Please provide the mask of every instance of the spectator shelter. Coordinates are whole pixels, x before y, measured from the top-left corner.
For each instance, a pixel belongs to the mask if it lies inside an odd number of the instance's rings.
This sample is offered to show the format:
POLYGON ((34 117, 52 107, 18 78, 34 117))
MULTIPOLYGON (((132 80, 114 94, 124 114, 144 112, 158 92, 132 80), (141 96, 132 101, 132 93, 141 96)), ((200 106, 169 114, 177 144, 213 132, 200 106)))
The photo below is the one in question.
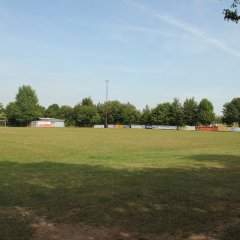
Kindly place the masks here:
POLYGON ((57 119, 51 118, 39 118, 39 120, 33 121, 30 123, 31 128, 32 127, 65 127, 64 120, 57 119))

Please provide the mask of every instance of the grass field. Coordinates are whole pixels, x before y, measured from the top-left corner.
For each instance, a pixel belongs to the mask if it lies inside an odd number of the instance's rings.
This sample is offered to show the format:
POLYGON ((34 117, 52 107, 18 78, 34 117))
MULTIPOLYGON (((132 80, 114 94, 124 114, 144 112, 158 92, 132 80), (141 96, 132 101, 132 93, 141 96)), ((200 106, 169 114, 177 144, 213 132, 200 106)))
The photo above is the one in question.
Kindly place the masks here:
POLYGON ((126 239, 207 239, 240 240, 240 133, 197 132, 121 129, 77 129, 73 128, 57 129, 9 128, 0 128, 0 240, 25 239, 126 239))

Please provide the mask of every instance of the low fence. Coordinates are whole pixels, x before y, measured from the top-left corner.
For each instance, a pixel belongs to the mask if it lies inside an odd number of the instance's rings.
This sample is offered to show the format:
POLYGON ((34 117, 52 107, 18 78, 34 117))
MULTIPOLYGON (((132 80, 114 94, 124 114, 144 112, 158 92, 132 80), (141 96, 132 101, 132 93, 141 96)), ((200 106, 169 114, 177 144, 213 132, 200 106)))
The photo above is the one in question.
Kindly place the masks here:
POLYGON ((226 126, 219 126, 218 129, 218 131, 223 132, 227 132, 231 131, 231 128, 226 126))
POLYGON ((240 132, 240 128, 234 127, 233 127, 229 130, 232 132, 240 132))
MULTIPOLYGON (((114 124, 110 124, 109 123, 108 128, 117 129, 122 129, 126 128, 128 129, 132 128, 133 129, 143 129, 162 130, 172 130, 191 131, 205 131, 224 132, 240 132, 240 127, 228 127, 223 125, 217 126, 196 126, 198 127, 192 126, 187 126, 181 127, 166 125, 130 125, 114 124)), ((94 128, 104 128, 104 125, 94 125, 94 128)))
POLYGON ((198 126, 196 129, 199 131, 218 131, 218 127, 216 126, 210 127, 212 126, 198 126))
POLYGON ((196 129, 196 127, 194 126, 186 126, 182 127, 178 127, 178 130, 189 131, 195 131, 196 129))
POLYGON ((118 128, 118 125, 114 125, 110 124, 109 126, 108 124, 108 128, 118 128))
POLYGON ((163 125, 154 125, 153 124, 152 129, 161 130, 177 130, 177 126, 173 126, 163 125))
POLYGON ((94 125, 94 128, 99 128, 97 129, 101 128, 104 128, 104 125, 94 125))
POLYGON ((145 129, 145 125, 131 125, 131 128, 136 129, 145 129))

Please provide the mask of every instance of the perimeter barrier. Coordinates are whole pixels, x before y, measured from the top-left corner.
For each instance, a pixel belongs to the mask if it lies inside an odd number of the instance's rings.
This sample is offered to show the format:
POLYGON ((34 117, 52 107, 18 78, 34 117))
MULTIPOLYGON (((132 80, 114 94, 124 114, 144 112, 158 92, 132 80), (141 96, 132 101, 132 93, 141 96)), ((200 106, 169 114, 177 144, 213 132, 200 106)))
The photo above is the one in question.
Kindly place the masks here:
MULTIPOLYGON (((196 126, 198 127, 192 126, 187 126, 181 127, 166 125, 132 125, 114 124, 110 124, 109 123, 108 128, 119 129, 124 129, 124 128, 128 129, 132 128, 133 129, 144 129, 163 130, 172 130, 191 131, 205 131, 224 132, 240 132, 240 127, 228 127, 224 125, 214 126, 196 126)), ((104 128, 104 125, 94 125, 94 128, 99 128, 97 129, 104 128)))
POLYGON ((234 127, 233 127, 229 130, 232 132, 240 132, 240 128, 234 127))
POLYGON ((196 129, 196 127, 194 126, 186 126, 182 127, 178 127, 178 130, 189 131, 195 131, 196 129))
POLYGON ((173 126, 163 125, 152 125, 152 129, 161 130, 177 130, 177 126, 173 126))
POLYGON ((119 125, 115 125, 112 124, 108 125, 108 128, 118 128, 119 125))
POLYGON ((227 132, 231 131, 231 128, 226 126, 218 126, 218 131, 223 132, 227 132))
POLYGON ((216 126, 210 127, 212 126, 198 126, 196 129, 199 131, 218 131, 218 127, 216 126))
POLYGON ((94 125, 94 128, 104 128, 104 125, 94 125))
POLYGON ((136 129, 145 129, 145 125, 131 125, 131 128, 136 129))

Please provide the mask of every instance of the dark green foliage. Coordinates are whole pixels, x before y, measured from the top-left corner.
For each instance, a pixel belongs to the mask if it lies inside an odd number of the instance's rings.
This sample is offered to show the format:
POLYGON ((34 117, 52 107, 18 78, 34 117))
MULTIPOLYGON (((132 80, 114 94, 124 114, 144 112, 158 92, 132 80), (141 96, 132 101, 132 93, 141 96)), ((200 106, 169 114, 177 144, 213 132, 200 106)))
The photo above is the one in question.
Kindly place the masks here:
POLYGON ((100 119, 100 117, 97 111, 97 107, 94 105, 85 105, 79 104, 75 106, 73 110, 73 117, 75 121, 75 125, 79 127, 91 127, 95 124, 99 123, 100 119))
POLYGON ((93 106, 94 105, 92 100, 91 97, 85 97, 87 98, 83 98, 81 104, 84 106, 93 106))
POLYGON ((151 119, 151 110, 147 104, 146 106, 143 110, 141 116, 141 121, 140 119, 141 124, 146 125, 150 125, 152 124, 151 119))
POLYGON ((60 114, 60 108, 58 104, 53 104, 49 106, 46 111, 46 117, 54 118, 58 119, 60 114))
POLYGON ((6 110, 6 111, 8 122, 9 124, 14 126, 18 125, 17 119, 19 114, 20 114, 16 104, 15 102, 11 102, 7 105, 6 110))
MULTIPOLYGON (((194 126, 198 124, 207 125, 216 122, 212 104, 208 99, 203 99, 198 106, 198 105, 194 98, 186 99, 183 105, 183 107, 178 98, 175 98, 172 103, 167 102, 158 104, 155 108, 151 109, 148 106, 141 112, 133 105, 129 103, 122 103, 116 100, 107 102, 107 110, 108 124, 124 124, 128 125, 132 124, 157 125, 172 125, 177 126, 186 125, 190 125, 194 126)), ((26 126, 31 120, 36 120, 40 117, 50 117, 65 120, 65 125, 68 126, 91 127, 95 124, 105 124, 106 114, 106 103, 99 103, 95 105, 91 97, 83 98, 81 102, 74 107, 64 105, 61 107, 56 103, 51 105, 46 109, 38 104, 38 99, 35 91, 29 86, 22 85, 17 93, 15 102, 10 102, 6 107, 5 111, 0 103, 0 118, 7 117, 9 125, 16 126, 26 126)), ((222 121, 230 125, 236 122, 240 125, 240 109, 239 98, 235 98, 229 103, 225 103, 223 111, 224 115, 222 121)))
POLYGON ((30 122, 37 119, 41 116, 43 109, 38 103, 38 98, 36 92, 29 86, 24 85, 18 89, 18 92, 16 96, 16 101, 14 102, 9 103, 6 108, 7 117, 9 120, 11 124, 25 126, 30 122))
POLYGON ((159 104, 158 103, 157 107, 152 110, 151 118, 152 124, 159 125, 170 125, 171 123, 171 104, 168 102, 165 103, 159 104))
MULTIPOLYGON (((109 101, 107 105, 108 109, 108 124, 136 124, 140 122, 141 115, 140 111, 137 110, 135 106, 129 103, 125 104, 118 101, 109 101)), ((101 124, 105 123, 106 111, 106 103, 104 104, 100 104, 100 102, 97 106, 97 108, 100 118, 100 122, 101 124)))
POLYGON ((123 104, 122 107, 123 123, 124 124, 135 124, 139 123, 141 115, 141 113, 137 110, 135 106, 129 103, 125 104, 123 104))
POLYGON ((197 123, 197 115, 198 105, 194 98, 189 98, 191 99, 186 99, 183 105, 184 119, 184 124, 186 125, 195 126, 197 123))
POLYGON ((240 3, 240 0, 234 0, 231 6, 231 10, 229 9, 224 9, 223 13, 224 15, 224 19, 230 21, 232 21, 238 23, 238 22, 240 19, 240 15, 238 14, 238 10, 237 8, 240 3))
MULTIPOLYGON (((123 114, 123 106, 119 101, 115 100, 116 101, 109 101, 108 104, 108 123, 111 124, 123 124, 124 120, 123 114)), ((104 108, 105 110, 105 105, 104 108)), ((105 114, 105 111, 104 112, 105 114)))
POLYGON ((46 108, 43 106, 39 106, 39 111, 40 115, 39 113, 40 117, 45 117, 46 115, 46 108))
POLYGON ((230 103, 226 103, 223 108, 223 122, 224 122, 229 125, 232 125, 234 123, 238 123, 239 127, 240 125, 240 98, 234 98, 230 103))
POLYGON ((32 89, 31 86, 23 85, 24 86, 20 87, 16 96, 16 100, 15 102, 18 109, 19 113, 16 120, 21 124, 26 124, 33 120, 35 120, 39 117, 40 117, 41 112, 40 111, 40 107, 38 103, 38 98, 36 93, 35 90, 32 89))
POLYGON ((106 117, 105 110, 106 112, 105 104, 99 103, 95 106, 97 107, 97 111, 99 115, 100 119, 99 122, 100 124, 104 124, 105 122, 105 115, 106 117))
POLYGON ((183 125, 183 121, 184 115, 183 108, 179 100, 180 99, 174 98, 174 100, 172 104, 171 105, 170 111, 171 119, 170 124, 176 126, 181 126, 183 125))
POLYGON ((213 123, 215 119, 214 108, 212 104, 208 99, 205 98, 201 100, 198 106, 198 123, 201 125, 203 125, 207 126, 213 123))
POLYGON ((73 108, 70 106, 64 105, 60 107, 59 112, 59 118, 65 120, 65 126, 73 126, 75 125, 73 113, 73 108))

